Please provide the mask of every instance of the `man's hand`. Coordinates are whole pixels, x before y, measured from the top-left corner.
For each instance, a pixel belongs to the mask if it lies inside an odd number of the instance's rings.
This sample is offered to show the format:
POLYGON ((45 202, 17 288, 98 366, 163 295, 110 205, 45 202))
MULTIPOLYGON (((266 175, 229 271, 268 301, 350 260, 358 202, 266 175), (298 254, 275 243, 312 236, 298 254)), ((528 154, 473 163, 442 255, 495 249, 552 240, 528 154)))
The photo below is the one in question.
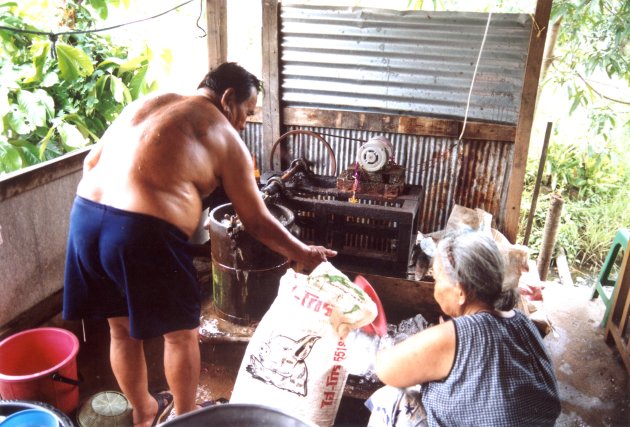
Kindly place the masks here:
POLYGON ((326 248, 322 246, 308 246, 308 250, 302 260, 296 260, 297 262, 296 271, 299 271, 303 269, 310 272, 321 263, 327 261, 327 258, 336 256, 337 252, 333 250, 326 248))

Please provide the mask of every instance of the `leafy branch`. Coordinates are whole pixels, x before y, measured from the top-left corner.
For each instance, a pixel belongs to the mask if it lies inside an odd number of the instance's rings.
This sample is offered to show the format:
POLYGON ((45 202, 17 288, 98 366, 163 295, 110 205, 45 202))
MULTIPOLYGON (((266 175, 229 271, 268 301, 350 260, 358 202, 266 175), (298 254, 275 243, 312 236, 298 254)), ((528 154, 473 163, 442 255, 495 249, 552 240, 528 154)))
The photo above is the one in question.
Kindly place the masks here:
POLYGON ((47 33, 39 31, 30 21, 37 22, 40 16, 28 14, 33 8, 13 2, 0 4, 0 53, 0 175, 49 159, 92 143, 98 139, 125 105, 142 95, 156 89, 157 85, 147 79, 147 73, 153 54, 147 46, 138 56, 130 58, 126 47, 113 44, 108 37, 98 35, 88 30, 99 19, 107 18, 109 6, 128 5, 130 0, 66 0, 58 18, 61 25, 75 30, 71 32, 64 32, 64 41, 46 37, 47 33))

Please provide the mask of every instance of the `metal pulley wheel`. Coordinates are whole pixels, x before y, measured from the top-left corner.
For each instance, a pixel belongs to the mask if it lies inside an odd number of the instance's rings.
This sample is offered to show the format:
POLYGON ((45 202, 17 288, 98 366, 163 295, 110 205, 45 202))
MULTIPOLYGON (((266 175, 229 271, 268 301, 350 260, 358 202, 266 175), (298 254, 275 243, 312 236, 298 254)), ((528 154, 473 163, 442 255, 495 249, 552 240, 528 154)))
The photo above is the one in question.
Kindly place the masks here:
POLYGON ((359 147, 357 159, 360 166, 365 170, 369 172, 375 172, 384 168, 388 163, 393 153, 391 144, 388 139, 382 136, 377 136, 370 139, 359 147))

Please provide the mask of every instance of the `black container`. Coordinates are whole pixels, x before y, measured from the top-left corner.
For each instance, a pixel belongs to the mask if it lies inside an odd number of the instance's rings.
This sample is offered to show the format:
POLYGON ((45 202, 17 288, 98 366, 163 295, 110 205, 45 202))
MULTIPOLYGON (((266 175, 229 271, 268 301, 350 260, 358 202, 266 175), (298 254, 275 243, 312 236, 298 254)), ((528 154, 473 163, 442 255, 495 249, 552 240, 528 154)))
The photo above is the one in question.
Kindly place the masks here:
MULTIPOLYGON (((262 318, 277 296, 279 281, 286 271, 289 264, 286 258, 271 250, 243 230, 231 235, 229 231, 229 223, 225 218, 235 214, 232 204, 228 203, 214 208, 210 213, 209 227, 212 259, 213 301, 217 314, 224 319, 242 325, 247 325, 262 318)), ((294 215, 292 211, 281 205, 268 205, 269 212, 289 230, 294 226, 294 215)))
POLYGON ((273 408, 261 405, 251 404, 224 404, 204 408, 193 412, 187 413, 161 425, 165 427, 192 426, 199 426, 206 425, 214 427, 256 427, 260 426, 287 427, 316 427, 315 425, 273 408))

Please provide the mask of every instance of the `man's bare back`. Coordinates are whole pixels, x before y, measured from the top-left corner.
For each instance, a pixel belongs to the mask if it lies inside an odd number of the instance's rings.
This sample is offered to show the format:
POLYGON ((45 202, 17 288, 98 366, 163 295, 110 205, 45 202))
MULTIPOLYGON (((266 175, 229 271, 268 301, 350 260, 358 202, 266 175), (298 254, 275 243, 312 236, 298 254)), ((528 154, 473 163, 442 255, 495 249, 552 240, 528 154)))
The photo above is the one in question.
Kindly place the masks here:
POLYGON ((210 194, 220 183, 215 171, 226 160, 234 161, 236 167, 243 161, 242 156, 224 157, 226 153, 243 151, 233 127, 208 98, 201 95, 187 96, 172 94, 162 94, 129 106, 106 132, 99 143, 86 158, 84 175, 77 192, 81 197, 128 211, 148 214, 162 219, 176 226, 189 236, 193 233, 199 222, 202 198, 210 194), (238 146, 231 148, 225 146, 227 141, 238 146))
POLYGON ((118 384, 133 407, 134 426, 144 427, 161 423, 170 413, 169 399, 173 403, 176 415, 194 410, 200 363, 198 332, 201 303, 195 268, 184 237, 172 231, 173 227, 161 221, 132 214, 141 213, 166 221, 190 236, 199 224, 203 199, 218 186, 222 186, 248 233, 270 248, 307 269, 311 269, 337 253, 321 246, 308 246, 290 233, 267 209, 254 178, 253 163, 249 150, 238 134, 245 126, 247 116, 254 114, 261 83, 257 78, 235 63, 224 63, 205 75, 194 96, 170 94, 149 97, 129 105, 110 127, 84 160, 84 171, 71 212, 64 284, 64 319, 107 318, 112 342, 110 358, 118 384), (165 375, 173 396, 162 398, 148 392, 148 374, 141 341, 157 335, 164 336, 165 375))

